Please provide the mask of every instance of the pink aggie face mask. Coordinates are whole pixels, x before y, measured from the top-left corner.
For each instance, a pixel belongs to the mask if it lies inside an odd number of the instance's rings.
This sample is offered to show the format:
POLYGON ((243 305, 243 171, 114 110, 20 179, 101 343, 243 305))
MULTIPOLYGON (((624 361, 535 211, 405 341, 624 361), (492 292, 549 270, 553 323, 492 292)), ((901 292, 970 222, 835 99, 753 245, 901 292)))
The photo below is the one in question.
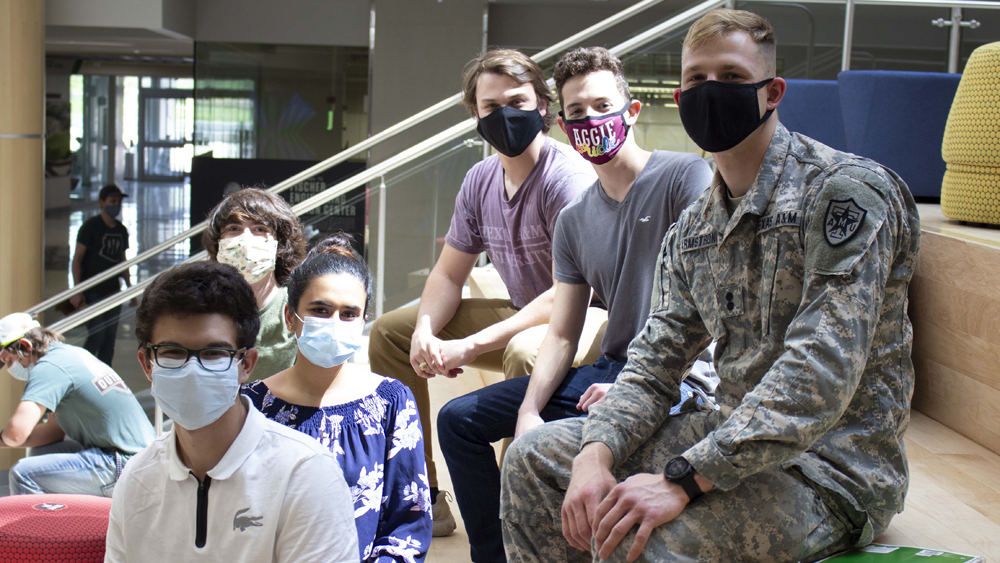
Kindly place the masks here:
POLYGON ((624 144, 630 126, 625 121, 625 115, 632 102, 628 102, 623 109, 615 113, 589 117, 573 120, 564 120, 565 129, 570 142, 583 157, 595 165, 601 165, 610 161, 624 144))

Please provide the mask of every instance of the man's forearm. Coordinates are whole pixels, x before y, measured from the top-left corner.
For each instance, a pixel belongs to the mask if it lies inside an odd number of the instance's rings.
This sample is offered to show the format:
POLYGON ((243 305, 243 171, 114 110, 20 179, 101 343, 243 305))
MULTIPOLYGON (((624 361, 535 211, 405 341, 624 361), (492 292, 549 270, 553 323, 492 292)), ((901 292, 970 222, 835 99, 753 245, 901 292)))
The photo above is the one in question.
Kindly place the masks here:
POLYGON ((521 412, 536 414, 541 412, 563 380, 571 365, 576 352, 578 338, 573 340, 553 334, 551 327, 539 350, 524 399, 520 408, 521 412))
POLYGON ((555 290, 554 286, 530 302, 513 316, 483 329, 470 337, 475 347, 477 356, 492 351, 505 348, 514 336, 527 329, 550 322, 555 290))
POLYGON ((45 423, 38 425, 25 442, 19 446, 24 448, 45 446, 61 441, 65 439, 65 433, 58 425, 54 423, 45 423))
POLYGON ((417 315, 417 330, 422 329, 422 323, 426 323, 426 327, 430 330, 431 334, 436 335, 453 317, 461 301, 462 285, 457 285, 447 276, 432 270, 422 293, 417 315))
POLYGON ((17 427, 9 423, 0 434, 0 441, 2 447, 17 448, 39 447, 62 441, 65 437, 65 433, 56 422, 54 416, 45 422, 35 425, 29 432, 26 428, 18 432, 17 427))

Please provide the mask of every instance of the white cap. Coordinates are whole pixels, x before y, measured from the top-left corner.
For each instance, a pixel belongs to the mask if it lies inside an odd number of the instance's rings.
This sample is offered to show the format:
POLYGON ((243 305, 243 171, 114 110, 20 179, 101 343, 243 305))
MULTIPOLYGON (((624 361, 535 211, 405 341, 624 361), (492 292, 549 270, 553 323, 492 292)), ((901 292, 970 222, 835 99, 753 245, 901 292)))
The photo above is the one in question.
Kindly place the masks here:
POLYGON ((14 313, 0 319, 0 347, 4 347, 21 338, 30 330, 42 326, 28 314, 24 313, 14 313))

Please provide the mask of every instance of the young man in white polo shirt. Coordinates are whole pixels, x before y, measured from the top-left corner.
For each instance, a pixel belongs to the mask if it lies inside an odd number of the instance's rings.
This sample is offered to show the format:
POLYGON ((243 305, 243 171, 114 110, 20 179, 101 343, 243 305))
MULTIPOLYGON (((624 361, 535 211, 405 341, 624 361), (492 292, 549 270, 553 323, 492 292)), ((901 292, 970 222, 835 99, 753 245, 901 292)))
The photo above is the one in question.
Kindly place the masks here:
POLYGON ((259 313, 252 289, 234 267, 216 263, 200 262, 173 268, 158 277, 146 291, 135 317, 139 361, 153 384, 153 394, 162 410, 174 420, 173 429, 131 459, 115 488, 107 538, 106 562, 238 561, 242 563, 326 563, 359 561, 351 495, 336 461, 318 441, 266 418, 237 390, 252 372, 258 356, 254 346, 259 326, 259 313))

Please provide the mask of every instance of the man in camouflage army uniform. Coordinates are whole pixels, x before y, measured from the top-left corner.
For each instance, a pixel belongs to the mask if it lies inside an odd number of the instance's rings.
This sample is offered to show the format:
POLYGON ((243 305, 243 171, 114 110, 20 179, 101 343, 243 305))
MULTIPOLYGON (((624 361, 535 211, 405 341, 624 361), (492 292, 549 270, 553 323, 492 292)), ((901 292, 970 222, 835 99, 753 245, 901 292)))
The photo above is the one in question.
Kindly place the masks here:
POLYGON ((650 318, 629 348, 627 365, 601 406, 592 407, 588 417, 545 424, 524 435, 509 448, 503 470, 502 516, 506 551, 511 562, 605 559, 615 561, 811 561, 872 540, 902 508, 908 473, 903 443, 913 385, 911 326, 906 316, 906 292, 919 246, 919 222, 913 199, 899 176, 869 160, 839 152, 784 128, 773 113, 784 93, 785 81, 775 77, 774 32, 764 18, 743 11, 715 10, 694 24, 684 42, 681 90, 675 95, 684 127, 695 142, 714 155, 719 169, 709 190, 684 213, 665 239, 658 264, 650 318), (718 407, 668 416, 668 408, 677 402, 681 375, 713 337, 717 340, 718 407))

